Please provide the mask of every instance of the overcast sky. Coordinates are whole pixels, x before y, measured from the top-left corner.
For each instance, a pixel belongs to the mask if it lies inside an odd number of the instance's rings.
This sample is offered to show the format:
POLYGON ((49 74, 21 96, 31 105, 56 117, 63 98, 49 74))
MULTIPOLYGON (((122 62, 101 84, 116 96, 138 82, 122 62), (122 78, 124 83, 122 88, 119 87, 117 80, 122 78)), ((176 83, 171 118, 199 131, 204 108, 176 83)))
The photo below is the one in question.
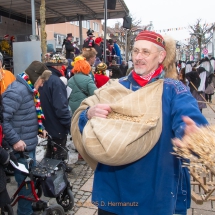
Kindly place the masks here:
MULTIPOLYGON (((149 24, 152 20, 155 30, 161 30, 170 28, 185 27, 189 25, 195 24, 196 20, 200 18, 202 19, 202 23, 211 23, 215 22, 215 0, 171 0, 149 0, 145 1, 141 0, 124 0, 129 9, 131 15, 136 19, 140 19, 143 25, 149 24)), ((181 40, 189 37, 189 32, 186 30, 181 30, 179 31, 174 31, 168 32, 173 38, 177 40, 181 40)), ((113 26, 115 20, 108 20, 108 26, 113 26)), ((123 21, 122 19, 118 20, 122 23, 123 21)))

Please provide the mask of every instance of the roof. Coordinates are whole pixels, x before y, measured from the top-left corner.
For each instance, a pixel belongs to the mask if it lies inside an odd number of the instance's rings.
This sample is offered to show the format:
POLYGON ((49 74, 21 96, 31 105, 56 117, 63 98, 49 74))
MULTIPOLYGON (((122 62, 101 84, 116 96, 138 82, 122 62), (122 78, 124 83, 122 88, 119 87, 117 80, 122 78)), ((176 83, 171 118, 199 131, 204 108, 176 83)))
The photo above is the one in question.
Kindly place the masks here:
MULTIPOLYGON (((50 0, 46 0, 46 24, 62 23, 72 21, 78 21, 78 15, 82 15, 82 20, 94 20, 98 19, 99 20, 104 19, 104 1, 98 0, 54 0, 56 1, 50 0)), ((31 24, 31 0, 16 0, 14 1, 7 1, 1 1, 0 8, 0 15, 31 24)), ((116 6, 115 10, 107 10, 107 18, 110 19, 123 18, 124 16, 129 14, 129 11, 124 1, 125 0, 116 0, 116 6)), ((39 13, 41 0, 35 0, 35 7, 36 19, 39 21, 40 17, 39 13)))

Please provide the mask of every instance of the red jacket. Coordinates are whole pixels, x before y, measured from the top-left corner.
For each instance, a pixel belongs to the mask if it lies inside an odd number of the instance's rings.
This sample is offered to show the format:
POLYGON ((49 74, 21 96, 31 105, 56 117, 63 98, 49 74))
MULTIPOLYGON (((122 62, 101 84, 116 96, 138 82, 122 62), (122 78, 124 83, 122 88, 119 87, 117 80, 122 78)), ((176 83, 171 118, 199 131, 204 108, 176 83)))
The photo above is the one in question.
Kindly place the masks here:
POLYGON ((94 78, 95 76, 95 83, 98 89, 99 88, 101 87, 109 81, 109 77, 108 77, 104 75, 95 74, 94 78))

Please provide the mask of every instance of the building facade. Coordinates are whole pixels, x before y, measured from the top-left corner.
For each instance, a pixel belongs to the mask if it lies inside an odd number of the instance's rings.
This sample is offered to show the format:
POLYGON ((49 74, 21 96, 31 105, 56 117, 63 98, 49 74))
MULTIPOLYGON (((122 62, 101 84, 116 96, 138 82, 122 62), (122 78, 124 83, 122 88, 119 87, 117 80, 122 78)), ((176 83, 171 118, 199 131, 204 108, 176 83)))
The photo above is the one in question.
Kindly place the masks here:
MULTIPOLYGON (((78 41, 78 44, 81 45, 83 44, 83 41, 80 41, 79 28, 79 21, 72 21, 74 22, 70 22, 55 24, 46 25, 47 40, 47 44, 53 44, 54 46, 54 48, 58 49, 62 48, 62 44, 68 33, 72 33, 73 37, 74 37, 74 41, 78 41)), ((93 29, 95 38, 103 35, 101 20, 83 20, 82 23, 82 34, 83 40, 86 39, 87 35, 86 33, 89 28, 93 29)))

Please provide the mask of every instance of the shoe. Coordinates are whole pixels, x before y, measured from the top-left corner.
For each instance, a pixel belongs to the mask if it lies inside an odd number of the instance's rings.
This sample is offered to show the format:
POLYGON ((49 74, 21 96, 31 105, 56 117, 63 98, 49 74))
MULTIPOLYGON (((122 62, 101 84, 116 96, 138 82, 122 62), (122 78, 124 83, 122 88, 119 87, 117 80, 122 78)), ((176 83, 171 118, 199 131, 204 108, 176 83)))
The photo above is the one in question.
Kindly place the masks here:
POLYGON ((72 137, 70 137, 70 140, 72 140, 72 137))

